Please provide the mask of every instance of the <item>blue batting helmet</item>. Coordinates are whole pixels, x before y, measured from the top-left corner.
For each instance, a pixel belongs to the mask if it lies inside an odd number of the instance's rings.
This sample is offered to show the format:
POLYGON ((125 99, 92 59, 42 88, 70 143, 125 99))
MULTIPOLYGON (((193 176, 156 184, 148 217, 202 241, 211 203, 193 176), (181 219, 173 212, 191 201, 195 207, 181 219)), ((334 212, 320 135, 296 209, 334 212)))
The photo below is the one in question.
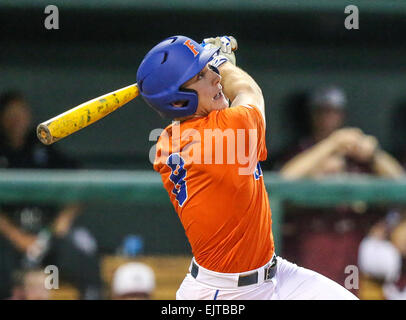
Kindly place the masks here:
POLYGON ((196 91, 188 89, 182 89, 181 85, 199 73, 212 58, 214 54, 218 51, 218 48, 208 49, 204 50, 203 46, 188 37, 182 36, 173 36, 164 40, 151 49, 144 58, 139 67, 137 73, 137 83, 141 95, 145 101, 163 117, 168 118, 176 118, 191 115, 195 113, 198 105, 198 96, 196 91), (184 107, 175 107, 171 104, 178 101, 185 101, 184 107))

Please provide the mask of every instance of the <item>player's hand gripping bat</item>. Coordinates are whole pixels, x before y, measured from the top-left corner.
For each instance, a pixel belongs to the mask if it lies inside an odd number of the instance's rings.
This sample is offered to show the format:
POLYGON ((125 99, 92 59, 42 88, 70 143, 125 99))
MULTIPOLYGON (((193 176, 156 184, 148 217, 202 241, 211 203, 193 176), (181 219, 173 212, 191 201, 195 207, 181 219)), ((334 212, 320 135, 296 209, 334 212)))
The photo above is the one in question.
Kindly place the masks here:
POLYGON ((128 86, 98 97, 83 103, 53 118, 41 123, 37 127, 37 136, 42 143, 49 145, 79 130, 88 126, 104 117, 130 101, 140 94, 136 83, 128 86))

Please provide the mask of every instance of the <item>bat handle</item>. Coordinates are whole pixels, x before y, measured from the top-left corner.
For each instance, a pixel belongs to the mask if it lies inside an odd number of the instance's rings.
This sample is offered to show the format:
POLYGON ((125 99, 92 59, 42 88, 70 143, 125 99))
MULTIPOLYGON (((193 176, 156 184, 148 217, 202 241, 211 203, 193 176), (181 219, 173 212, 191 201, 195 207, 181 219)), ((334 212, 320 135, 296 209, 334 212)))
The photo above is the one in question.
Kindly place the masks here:
POLYGON ((43 144, 48 145, 49 145, 58 140, 51 136, 51 134, 49 129, 46 125, 42 123, 37 126, 37 136, 38 138, 43 144))

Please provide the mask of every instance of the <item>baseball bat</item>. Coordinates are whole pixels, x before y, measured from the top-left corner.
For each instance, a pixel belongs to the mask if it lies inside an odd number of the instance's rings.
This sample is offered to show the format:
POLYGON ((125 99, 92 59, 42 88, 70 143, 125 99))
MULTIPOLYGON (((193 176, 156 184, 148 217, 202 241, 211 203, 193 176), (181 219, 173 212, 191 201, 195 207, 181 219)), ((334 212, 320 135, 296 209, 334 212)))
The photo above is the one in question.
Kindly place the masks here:
POLYGON ((40 123, 37 127, 37 136, 43 144, 49 145, 79 130, 84 128, 106 116, 133 99, 139 95, 139 91, 136 83, 98 97, 83 103, 71 109, 44 122, 40 123))

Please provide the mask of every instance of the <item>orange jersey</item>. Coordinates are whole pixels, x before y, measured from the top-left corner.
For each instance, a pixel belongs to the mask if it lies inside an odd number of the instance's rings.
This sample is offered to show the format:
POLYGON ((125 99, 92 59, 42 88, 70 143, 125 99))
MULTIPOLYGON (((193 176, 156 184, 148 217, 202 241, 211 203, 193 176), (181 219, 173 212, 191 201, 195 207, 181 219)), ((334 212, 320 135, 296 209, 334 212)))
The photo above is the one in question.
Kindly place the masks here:
POLYGON ((154 167, 161 175, 164 186, 185 230, 197 263, 210 270, 225 273, 234 273, 252 270, 266 264, 271 258, 274 252, 274 248, 270 205, 264 183, 261 169, 258 161, 266 160, 265 128, 261 113, 255 106, 245 105, 212 112, 207 116, 188 120, 181 123, 169 125, 163 132, 158 140, 154 167))

